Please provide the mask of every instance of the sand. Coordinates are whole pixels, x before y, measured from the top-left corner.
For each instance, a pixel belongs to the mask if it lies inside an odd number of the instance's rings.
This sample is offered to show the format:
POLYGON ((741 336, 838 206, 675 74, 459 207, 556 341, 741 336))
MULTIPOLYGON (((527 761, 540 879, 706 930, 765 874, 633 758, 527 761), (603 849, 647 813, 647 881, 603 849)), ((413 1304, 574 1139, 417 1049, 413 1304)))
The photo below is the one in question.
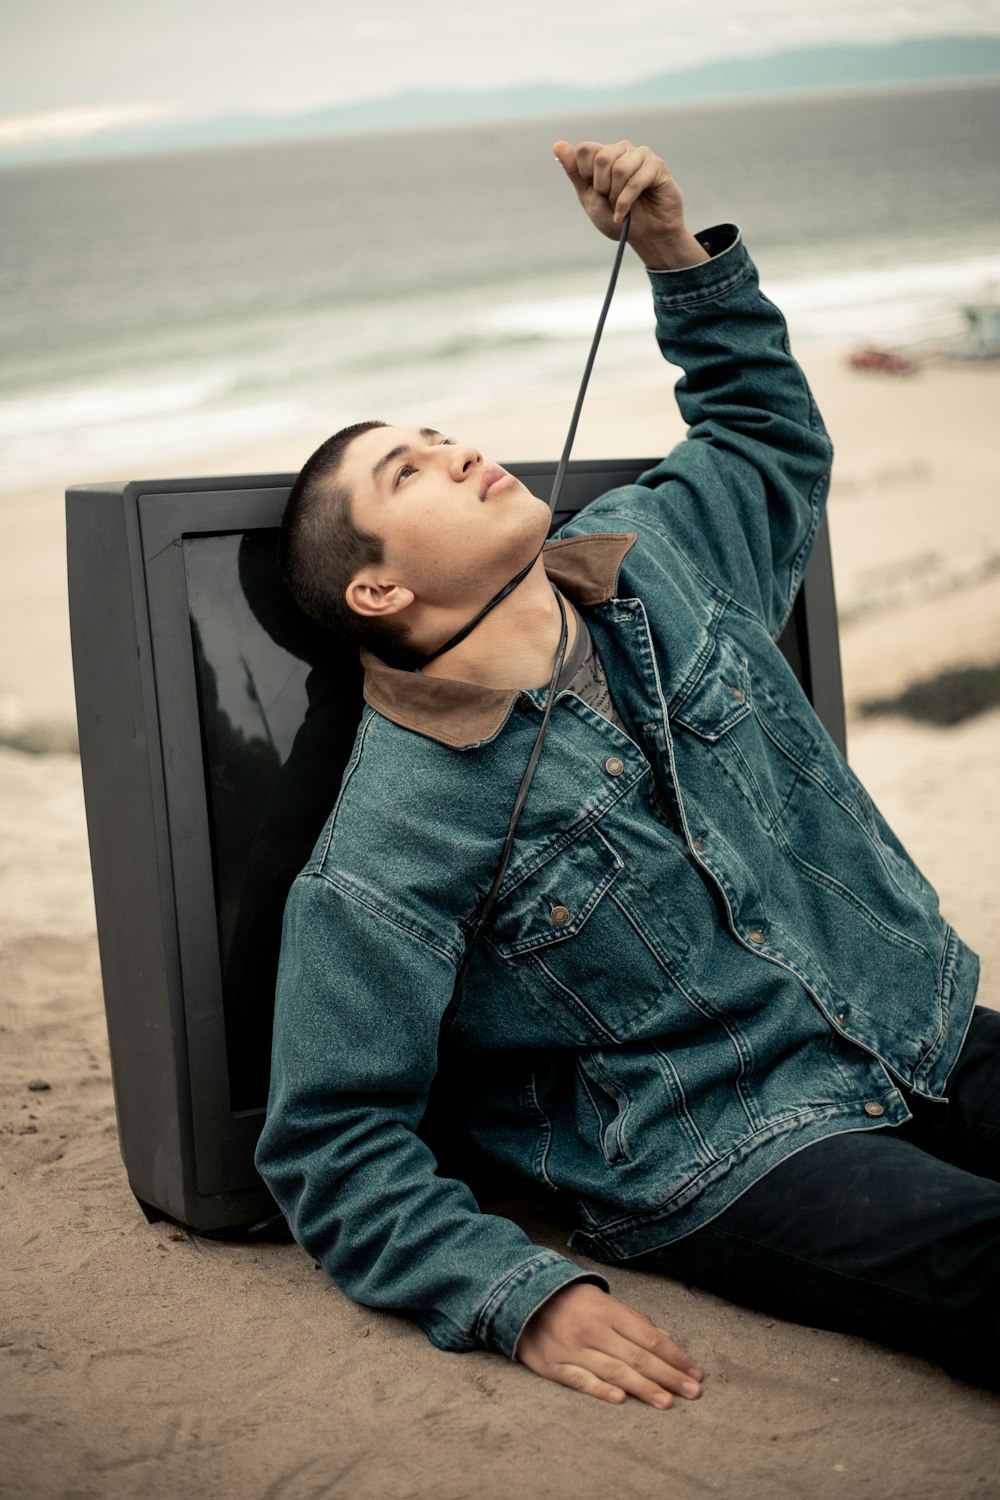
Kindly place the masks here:
MULTIPOLYGON (((288 1500, 340 1495, 374 1500, 665 1495, 807 1500, 864 1495, 911 1500, 1000 1496, 1000 1400, 920 1361, 859 1340, 772 1321, 659 1277, 613 1272, 614 1291, 675 1332, 707 1370, 704 1399, 661 1414, 631 1400, 619 1410, 575 1394, 494 1355, 439 1353, 408 1322, 349 1304, 295 1245, 224 1245, 145 1221, 130 1193, 120 1160, 104 1024, 78 760, 71 754, 31 755, 5 746, 0 762, 0 1493, 32 1499, 206 1494, 288 1500)), ((1000 1008, 1000 775, 1000 709, 945 730, 858 716, 858 704, 950 666, 1000 661, 999 368, 929 367, 910 380, 858 375, 828 360, 808 367, 838 450, 831 514, 852 763, 939 892, 945 912, 983 958, 982 1001, 1000 1008)), ((61 494, 0 496, 0 731, 62 744, 73 713, 65 608, 61 494)), ((580 428, 579 455, 654 454, 681 434, 668 390, 602 390, 597 382, 580 428)), ((558 453, 567 411, 555 405, 479 414, 432 414, 437 425, 469 434, 503 461, 558 453)), ((182 455, 158 473, 266 472, 293 469, 310 448, 310 437, 253 452, 182 455)), ((539 1242, 561 1247, 560 1226, 523 1202, 507 1205, 539 1242)))

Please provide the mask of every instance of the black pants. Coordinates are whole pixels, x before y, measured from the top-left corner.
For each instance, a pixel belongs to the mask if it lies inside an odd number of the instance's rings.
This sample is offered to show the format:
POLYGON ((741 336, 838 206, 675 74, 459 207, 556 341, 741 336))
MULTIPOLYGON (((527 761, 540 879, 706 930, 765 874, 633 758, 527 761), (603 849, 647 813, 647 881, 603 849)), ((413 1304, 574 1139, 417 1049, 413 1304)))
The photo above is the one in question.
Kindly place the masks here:
POLYGON ((1000 1389, 1000 1013, 977 1007, 964 1045, 948 1083, 948 1105, 907 1097, 914 1118, 903 1126, 836 1136, 806 1148, 774 1169, 706 1227, 669 1246, 629 1260, 629 1266, 660 1271, 779 1318, 865 1336, 923 1355, 962 1377, 1000 1389))

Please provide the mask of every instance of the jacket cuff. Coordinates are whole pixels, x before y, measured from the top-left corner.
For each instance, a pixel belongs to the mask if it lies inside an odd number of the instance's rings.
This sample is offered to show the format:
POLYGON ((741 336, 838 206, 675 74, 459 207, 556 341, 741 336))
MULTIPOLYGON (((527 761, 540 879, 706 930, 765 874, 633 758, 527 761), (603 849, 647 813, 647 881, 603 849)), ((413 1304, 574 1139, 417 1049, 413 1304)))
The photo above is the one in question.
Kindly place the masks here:
POLYGON ((601 1274, 583 1271, 555 1251, 543 1250, 522 1264, 495 1288, 480 1315, 476 1331, 476 1342, 484 1347, 499 1351, 514 1360, 519 1338, 526 1324, 535 1311, 561 1288, 575 1282, 595 1283, 610 1294, 610 1285, 601 1274))
POLYGON ((731 224, 722 224, 698 233, 695 237, 709 253, 710 259, 695 265, 674 270, 647 270, 654 294, 654 303, 659 306, 668 306, 707 299, 731 288, 754 273, 754 268, 738 227, 731 224))

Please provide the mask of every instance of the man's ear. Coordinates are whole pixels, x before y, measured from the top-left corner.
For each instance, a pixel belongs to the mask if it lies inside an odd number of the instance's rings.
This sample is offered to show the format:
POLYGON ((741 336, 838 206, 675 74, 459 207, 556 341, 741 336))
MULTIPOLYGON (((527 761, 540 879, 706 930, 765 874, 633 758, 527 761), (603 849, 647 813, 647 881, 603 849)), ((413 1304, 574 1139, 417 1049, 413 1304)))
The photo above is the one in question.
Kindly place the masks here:
POLYGON ((363 568, 350 582, 345 592, 345 597, 350 608, 360 616, 371 619, 388 618, 406 609, 415 600, 413 591, 401 584, 392 581, 374 568, 363 568))

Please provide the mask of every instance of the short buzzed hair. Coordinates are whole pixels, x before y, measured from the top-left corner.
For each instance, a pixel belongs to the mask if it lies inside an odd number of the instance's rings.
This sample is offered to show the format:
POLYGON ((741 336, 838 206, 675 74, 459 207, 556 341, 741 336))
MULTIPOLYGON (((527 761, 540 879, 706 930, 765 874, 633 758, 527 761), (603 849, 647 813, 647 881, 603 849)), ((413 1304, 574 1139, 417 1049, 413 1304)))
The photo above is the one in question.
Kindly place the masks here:
POLYGON ((363 433, 388 424, 372 419, 346 426, 330 437, 310 456, 294 482, 285 507, 278 538, 278 558, 281 575, 302 611, 338 634, 363 645, 394 666, 409 668, 419 665, 424 656, 413 646, 408 626, 395 618, 374 620, 356 613, 344 597, 349 583, 363 566, 384 561, 384 540, 356 524, 353 517, 350 491, 336 479, 350 443, 363 433))

